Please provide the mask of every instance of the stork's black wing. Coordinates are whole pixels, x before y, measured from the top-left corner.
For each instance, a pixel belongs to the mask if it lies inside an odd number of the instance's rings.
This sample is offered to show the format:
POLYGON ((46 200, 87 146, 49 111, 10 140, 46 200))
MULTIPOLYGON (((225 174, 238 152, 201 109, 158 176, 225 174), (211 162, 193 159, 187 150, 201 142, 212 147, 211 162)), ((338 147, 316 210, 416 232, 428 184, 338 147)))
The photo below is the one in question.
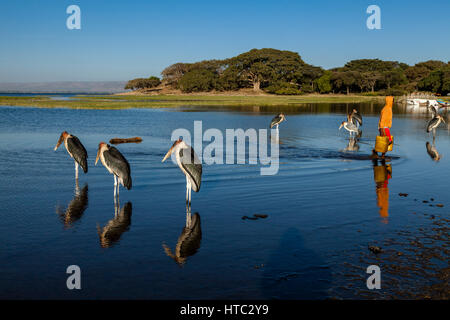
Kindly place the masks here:
POLYGON ((355 121, 357 121, 361 127, 363 123, 361 114, 358 112, 352 114, 352 121, 356 126, 356 123, 355 121))
POLYGON ((131 173, 130 166, 128 162, 125 158, 120 152, 119 150, 114 147, 109 147, 109 150, 103 151, 103 156, 106 164, 113 172, 117 176, 122 179, 124 185, 127 189, 131 189, 132 185, 131 173))
POLYGON ((427 132, 429 132, 434 128, 437 126, 439 119, 440 118, 435 117, 434 118, 430 120, 427 126, 427 132))
POLYGON ((85 173, 89 172, 88 171, 87 157, 88 158, 87 152, 85 148, 80 141, 76 136, 72 136, 67 139, 67 144, 68 150, 75 160, 82 168, 85 173))
POLYGON ((278 115, 274 117, 271 122, 270 127, 271 128, 278 124, 282 121, 282 117, 279 115, 278 115))
POLYGON ((192 189, 196 192, 200 191, 202 172, 202 165, 199 160, 192 147, 190 147, 190 151, 182 149, 180 151, 180 156, 181 164, 185 171, 187 172, 194 183, 194 185, 192 185, 192 189))

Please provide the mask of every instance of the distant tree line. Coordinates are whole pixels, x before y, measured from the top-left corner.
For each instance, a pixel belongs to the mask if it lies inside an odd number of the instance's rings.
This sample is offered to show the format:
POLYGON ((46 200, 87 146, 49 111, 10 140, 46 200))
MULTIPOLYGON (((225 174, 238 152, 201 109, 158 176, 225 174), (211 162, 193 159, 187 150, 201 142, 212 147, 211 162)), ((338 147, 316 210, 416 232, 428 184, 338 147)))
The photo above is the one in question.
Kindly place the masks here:
POLYGON ((233 91, 246 88, 253 88, 253 90, 282 95, 291 95, 313 93, 361 93, 369 95, 382 94, 400 95, 416 91, 425 91, 445 95, 450 93, 450 62, 446 63, 432 60, 419 63, 413 66, 395 61, 384 61, 377 59, 363 59, 350 61, 342 67, 327 70, 305 63, 301 58, 298 53, 273 49, 254 49, 235 57, 223 60, 209 60, 193 63, 176 63, 162 70, 162 81, 157 77, 130 80, 125 88, 134 90, 153 88, 161 85, 187 93, 196 92, 223 91, 233 91))

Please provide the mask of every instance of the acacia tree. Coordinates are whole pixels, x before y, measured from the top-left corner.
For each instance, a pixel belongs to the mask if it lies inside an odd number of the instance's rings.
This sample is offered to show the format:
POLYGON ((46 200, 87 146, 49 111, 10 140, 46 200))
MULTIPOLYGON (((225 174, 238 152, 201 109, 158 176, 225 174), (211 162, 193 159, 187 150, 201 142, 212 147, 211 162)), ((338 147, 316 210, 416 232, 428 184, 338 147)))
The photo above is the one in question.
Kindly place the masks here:
POLYGON ((241 79, 248 82, 252 86, 254 91, 259 91, 262 85, 268 85, 268 83, 283 80, 289 82, 295 81, 301 77, 301 69, 305 64, 297 53, 286 51, 282 51, 274 49, 253 49, 248 52, 242 54, 238 56, 227 60, 227 65, 235 71, 237 76, 241 79))
POLYGON ((191 64, 185 63, 175 63, 164 69, 161 73, 163 80, 167 85, 172 86, 177 86, 178 82, 190 69, 191 64))

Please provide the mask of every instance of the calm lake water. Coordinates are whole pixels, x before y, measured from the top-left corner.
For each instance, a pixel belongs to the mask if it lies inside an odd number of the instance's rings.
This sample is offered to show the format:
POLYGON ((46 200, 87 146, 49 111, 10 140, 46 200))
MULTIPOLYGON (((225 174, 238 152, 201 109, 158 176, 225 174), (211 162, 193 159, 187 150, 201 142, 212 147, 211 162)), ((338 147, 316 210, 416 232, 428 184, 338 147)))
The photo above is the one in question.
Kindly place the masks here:
POLYGON ((203 129, 216 128, 225 132, 226 128, 266 128, 279 109, 256 108, 245 109, 208 107, 172 109, 84 110, 0 107, 0 262, 0 299, 299 299, 436 297, 448 293, 448 249, 450 156, 449 129, 444 123, 438 130, 435 146, 442 158, 435 162, 427 152, 426 142, 432 143, 432 137, 424 131, 430 114, 408 114, 396 108, 392 131, 396 143, 389 166, 375 165, 366 159, 373 147, 381 105, 318 104, 289 108, 279 131, 280 159, 279 174, 272 176, 260 176, 260 165, 204 165, 201 192, 192 194, 192 216, 195 228, 186 235, 185 177, 171 161, 160 163, 171 144, 171 132, 179 127, 193 131, 194 120, 202 120, 203 129), (113 195, 113 178, 101 164, 94 166, 98 143, 114 137, 143 137, 142 144, 124 144, 116 146, 130 162, 133 182, 133 190, 120 189, 120 212, 116 219, 113 195), (63 146, 54 153, 53 148, 63 130, 78 136, 88 151, 89 173, 80 175, 78 193, 74 182, 74 165, 63 146), (349 144, 348 133, 337 129, 347 113, 356 105, 364 119, 358 151, 345 151, 349 144), (370 291, 366 288, 367 267, 372 264, 380 265, 382 273, 382 290, 370 291), (82 290, 67 290, 68 265, 79 265, 82 275, 82 290), (380 246, 383 251, 376 256, 368 246, 380 246), (243 218, 255 214, 268 215, 256 220, 243 218))

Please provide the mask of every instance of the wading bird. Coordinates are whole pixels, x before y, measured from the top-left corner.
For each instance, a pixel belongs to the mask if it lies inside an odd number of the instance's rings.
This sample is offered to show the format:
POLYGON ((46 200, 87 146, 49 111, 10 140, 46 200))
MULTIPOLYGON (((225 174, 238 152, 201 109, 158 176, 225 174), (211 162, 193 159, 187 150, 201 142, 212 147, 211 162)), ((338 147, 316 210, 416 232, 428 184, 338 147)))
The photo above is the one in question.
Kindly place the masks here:
POLYGON ((270 128, 273 128, 275 125, 277 130, 278 128, 280 123, 284 121, 286 121, 285 115, 282 113, 280 113, 272 119, 270 126, 270 128))
POLYGON ((343 127, 348 131, 351 137, 353 134, 357 135, 359 134, 359 130, 356 125, 352 123, 352 116, 350 115, 347 116, 347 121, 343 121, 340 126, 339 129, 339 130, 343 127))
POLYGON ((362 126, 363 122, 361 114, 355 109, 354 108, 351 114, 352 123, 357 126, 362 126))
POLYGON ((191 190, 194 190, 194 192, 199 192, 201 184, 202 170, 202 165, 194 151, 192 147, 188 145, 180 138, 175 142, 164 157, 162 161, 163 162, 173 153, 175 153, 176 157, 177 164, 186 177, 186 204, 190 206, 191 202, 191 190))
POLYGON ((54 149, 56 151, 63 141, 65 146, 65 147, 71 158, 73 158, 75 163, 75 178, 78 179, 78 166, 80 165, 85 173, 89 172, 88 171, 87 159, 88 157, 86 150, 80 141, 77 137, 72 135, 65 131, 61 135, 54 149))
POLYGON ((116 148, 109 145, 104 142, 100 142, 98 149, 95 165, 96 165, 100 157, 100 159, 103 165, 114 177, 114 197, 119 196, 119 182, 123 186, 130 190, 132 186, 132 182, 130 170, 130 166, 128 162, 122 154, 116 148))
POLYGON ((429 122, 427 126, 427 133, 430 133, 428 132, 433 131, 433 140, 435 137, 436 129, 440 124, 442 122, 446 123, 443 117, 437 113, 433 107, 432 109, 434 116, 429 122))

